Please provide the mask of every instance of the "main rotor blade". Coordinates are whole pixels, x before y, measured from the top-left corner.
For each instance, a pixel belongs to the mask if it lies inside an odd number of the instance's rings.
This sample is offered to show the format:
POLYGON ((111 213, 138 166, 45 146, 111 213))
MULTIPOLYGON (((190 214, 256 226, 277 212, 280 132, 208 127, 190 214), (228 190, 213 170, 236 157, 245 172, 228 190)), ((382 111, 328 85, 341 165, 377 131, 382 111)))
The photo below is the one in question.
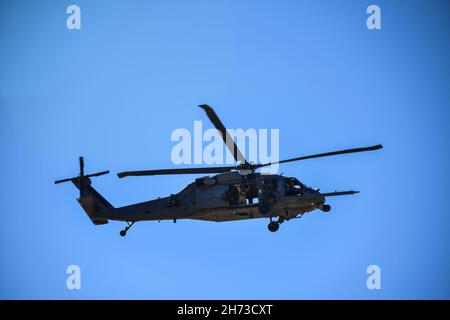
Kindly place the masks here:
POLYGON ((221 133, 223 141, 237 162, 247 162, 246 160, 230 135, 227 131, 225 127, 213 109, 213 108, 206 104, 199 105, 199 107, 204 109, 209 119, 218 131, 221 133))
POLYGON ((344 154, 361 152, 378 150, 382 148, 382 145, 379 144, 374 146, 369 147, 359 148, 349 149, 331 152, 318 154, 311 155, 300 157, 283 160, 277 162, 273 162, 265 164, 257 165, 258 168, 275 164, 279 164, 296 161, 304 160, 314 158, 324 157, 338 155, 344 154))
POLYGON ((100 172, 87 175, 84 177, 95 177, 107 174, 111 171, 108 170, 106 171, 104 171, 100 172))
POLYGON ((74 179, 77 179, 77 177, 74 177, 72 178, 63 179, 59 180, 53 182, 56 184, 57 184, 70 181, 74 179))
POLYGON ((80 172, 80 176, 83 176, 84 174, 84 160, 82 156, 80 156, 79 159, 80 172))
POLYGON ((221 173, 228 172, 236 168, 231 166, 229 167, 222 167, 192 168, 170 169, 149 170, 135 171, 129 171, 121 172, 117 174, 120 179, 127 176, 140 176, 161 175, 184 174, 202 174, 217 173, 221 173))
MULTIPOLYGON (((85 175, 83 176, 84 178, 95 177, 107 174, 109 173, 109 170, 105 171, 104 171, 92 174, 85 175)), ((80 177, 71 177, 73 178, 68 178, 54 181, 55 184, 57 184, 74 180, 75 179, 80 179, 80 177)))

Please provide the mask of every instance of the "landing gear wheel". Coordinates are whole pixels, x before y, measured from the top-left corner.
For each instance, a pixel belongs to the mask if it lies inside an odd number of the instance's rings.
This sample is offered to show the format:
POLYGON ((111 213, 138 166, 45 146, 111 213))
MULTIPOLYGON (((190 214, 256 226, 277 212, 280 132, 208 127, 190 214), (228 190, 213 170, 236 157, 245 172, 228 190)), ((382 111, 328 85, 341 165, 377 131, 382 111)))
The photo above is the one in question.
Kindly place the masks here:
POLYGON ((331 210, 331 206, 326 204, 323 204, 321 209, 323 210, 321 211, 328 212, 331 210))
POLYGON ((132 222, 127 222, 127 226, 122 230, 120 232, 120 236, 124 237, 125 235, 126 237, 127 232, 132 226, 135 222, 134 221, 132 222))
POLYGON ((268 228, 270 232, 276 232, 279 228, 279 223, 277 222, 272 221, 272 223, 271 221, 268 225, 268 228))

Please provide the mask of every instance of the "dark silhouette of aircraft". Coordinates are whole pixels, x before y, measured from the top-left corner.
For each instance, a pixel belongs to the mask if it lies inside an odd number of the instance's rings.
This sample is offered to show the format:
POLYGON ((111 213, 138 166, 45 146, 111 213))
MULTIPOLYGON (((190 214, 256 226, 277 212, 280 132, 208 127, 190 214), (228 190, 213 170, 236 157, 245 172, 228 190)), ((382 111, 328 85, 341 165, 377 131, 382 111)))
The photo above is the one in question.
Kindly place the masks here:
POLYGON ((110 173, 106 171, 85 175, 83 157, 79 158, 80 174, 75 177, 55 181, 55 184, 71 181, 79 190, 79 196, 78 201, 93 223, 97 225, 104 224, 111 220, 127 222, 126 227, 120 232, 120 236, 125 236, 128 230, 136 221, 165 220, 191 219, 209 221, 230 221, 260 218, 269 218, 268 228, 272 233, 278 230, 280 224, 291 219, 298 218, 305 213, 318 209, 324 212, 330 211, 331 207, 325 203, 327 197, 356 194, 360 191, 346 191, 322 193, 307 186, 294 177, 287 177, 276 174, 267 175, 256 172, 260 168, 273 165, 315 158, 382 149, 381 145, 316 154, 283 160, 274 162, 254 164, 247 161, 229 134, 213 109, 207 105, 200 105, 221 136, 237 163, 233 166, 165 169, 137 171, 127 171, 118 173, 118 177, 184 174, 215 174, 198 178, 179 192, 166 197, 121 207, 115 208, 99 193, 91 186, 91 178, 110 173))

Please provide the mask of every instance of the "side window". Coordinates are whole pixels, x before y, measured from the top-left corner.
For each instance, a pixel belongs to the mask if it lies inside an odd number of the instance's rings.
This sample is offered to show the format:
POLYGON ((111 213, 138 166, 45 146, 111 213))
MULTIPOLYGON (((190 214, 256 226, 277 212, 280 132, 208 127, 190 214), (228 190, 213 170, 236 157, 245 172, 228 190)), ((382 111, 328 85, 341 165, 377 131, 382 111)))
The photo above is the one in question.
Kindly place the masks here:
POLYGON ((206 200, 210 199, 212 195, 211 196, 211 191, 207 189, 199 189, 198 195, 198 199, 201 200, 206 200))
POLYGON ((280 180, 277 181, 277 190, 279 191, 283 191, 285 189, 285 185, 284 181, 280 179, 280 180))
POLYGON ((227 186, 221 186, 219 187, 215 187, 213 191, 213 195, 215 199, 216 198, 220 199, 224 196, 224 192, 225 194, 227 188, 225 187, 227 186))
POLYGON ((227 199, 226 199, 230 205, 237 205, 239 202, 239 191, 236 185, 229 185, 229 188, 227 194, 227 199))
POLYGON ((227 186, 223 186, 209 187, 203 187, 201 188, 197 187, 196 192, 196 204, 198 208, 208 208, 225 206, 226 204, 224 197, 225 193, 226 195, 227 186))
POLYGON ((223 196, 226 190, 226 186, 220 186, 216 187, 212 187, 199 189, 198 198, 202 200, 215 199, 221 199, 223 196))

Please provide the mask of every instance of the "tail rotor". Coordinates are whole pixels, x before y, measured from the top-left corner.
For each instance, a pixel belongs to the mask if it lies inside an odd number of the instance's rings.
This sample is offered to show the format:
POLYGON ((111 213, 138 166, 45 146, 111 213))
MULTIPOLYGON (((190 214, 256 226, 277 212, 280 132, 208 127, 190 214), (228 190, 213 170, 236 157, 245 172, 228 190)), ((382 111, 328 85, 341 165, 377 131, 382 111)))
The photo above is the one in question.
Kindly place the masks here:
POLYGON ((79 158, 79 163, 80 171, 79 176, 64 179, 58 180, 57 180, 53 183, 57 184, 65 182, 69 182, 69 181, 77 183, 79 186, 80 194, 80 198, 83 194, 83 190, 85 185, 89 185, 90 183, 90 177, 95 177, 107 174, 109 173, 109 170, 95 173, 91 174, 85 175, 84 170, 84 159, 81 155, 79 158))

